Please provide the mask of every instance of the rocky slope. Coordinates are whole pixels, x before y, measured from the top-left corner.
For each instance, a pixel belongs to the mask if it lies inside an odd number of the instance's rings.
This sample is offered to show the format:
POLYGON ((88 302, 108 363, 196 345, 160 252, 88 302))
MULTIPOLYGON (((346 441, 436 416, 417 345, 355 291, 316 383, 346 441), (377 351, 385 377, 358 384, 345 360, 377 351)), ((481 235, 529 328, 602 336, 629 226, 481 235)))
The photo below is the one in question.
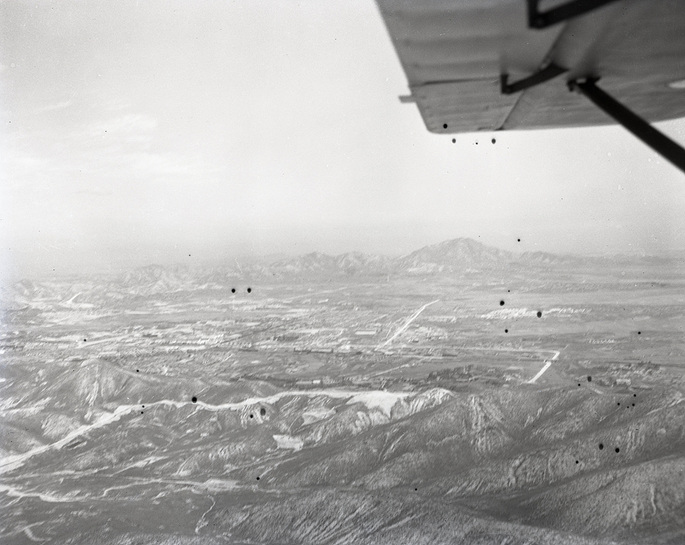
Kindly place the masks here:
POLYGON ((528 385, 466 393, 435 388, 412 392, 322 389, 284 390, 260 382, 240 381, 218 384, 171 377, 137 376, 110 363, 94 360, 81 363, 80 373, 67 366, 55 367, 44 384, 36 384, 36 398, 11 399, 3 412, 5 436, 23 443, 7 454, 20 465, 2 468, 6 481, 26 491, 32 475, 42 474, 40 492, 57 502, 89 501, 102 524, 85 533, 68 535, 72 542, 147 543, 143 530, 134 537, 115 528, 119 510, 153 499, 173 517, 164 524, 173 535, 229 536, 233 543, 428 543, 448 541, 471 543, 681 543, 685 536, 682 515, 685 511, 685 405, 681 384, 656 390, 610 394, 584 388, 535 388, 528 385), (193 391, 203 391, 199 400, 190 399, 193 391), (179 516, 189 508, 189 520, 179 516))

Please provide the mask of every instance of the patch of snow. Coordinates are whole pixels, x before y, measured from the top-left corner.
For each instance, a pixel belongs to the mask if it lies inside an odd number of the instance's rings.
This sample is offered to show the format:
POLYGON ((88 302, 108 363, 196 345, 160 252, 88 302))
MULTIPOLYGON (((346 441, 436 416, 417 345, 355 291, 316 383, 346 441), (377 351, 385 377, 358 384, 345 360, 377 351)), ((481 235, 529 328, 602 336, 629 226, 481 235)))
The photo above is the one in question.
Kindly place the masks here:
POLYGON ((234 480, 214 479, 209 479, 203 483, 204 488, 211 491, 222 491, 235 489, 238 485, 238 481, 234 480))
POLYGON ((304 443, 302 439, 294 437, 287 435, 272 435, 277 444, 277 448, 298 450, 302 449, 304 443))
POLYGON ((323 407, 319 408, 315 408, 308 410, 301 415, 304 421, 303 424, 306 425, 325 419, 334 415, 335 414, 335 410, 323 407))
POLYGON ((359 393, 346 402, 349 404, 362 403, 369 409, 379 409, 389 417, 392 409, 398 401, 408 396, 406 393, 396 393, 380 391, 359 393))
POLYGON ((535 317, 537 311, 524 308, 506 308, 493 311, 481 316, 485 320, 499 319, 511 319, 527 317, 535 317))

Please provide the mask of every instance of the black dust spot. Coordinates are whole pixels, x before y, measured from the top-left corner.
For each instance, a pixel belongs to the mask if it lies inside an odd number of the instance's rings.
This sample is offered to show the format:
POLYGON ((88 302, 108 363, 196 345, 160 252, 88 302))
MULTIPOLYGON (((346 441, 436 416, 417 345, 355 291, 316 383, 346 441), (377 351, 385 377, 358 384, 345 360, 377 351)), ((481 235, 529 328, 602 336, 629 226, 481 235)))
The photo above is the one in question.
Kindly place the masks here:
POLYGON ((578 387, 582 386, 581 385, 581 383, 578 383, 578 387))
POLYGON ((418 491, 418 488, 413 489, 416 491, 418 491))
POLYGON ((617 406, 620 406, 620 402, 619 403, 618 401, 617 406))
POLYGON ((257 475, 256 480, 260 480, 260 477, 258 476, 257 475))
POLYGON ((191 257, 191 254, 188 254, 189 257, 191 257))
POLYGON ((576 459, 575 464, 579 464, 579 460, 577 460, 576 459))
POLYGON ((615 449, 616 454, 617 453, 621 452, 620 451, 620 450, 617 446, 615 449))
POLYGON ((254 414, 250 414, 249 416, 252 420, 254 418, 254 414))
POLYGON ((476 140, 475 145, 478 145, 478 141, 477 142, 476 140))
POLYGON ((142 408, 145 408, 145 405, 142 405, 142 408))
POLYGON ((641 335, 641 331, 638 331, 637 334, 640 335, 641 335))
POLYGON ((193 396, 191 400, 193 403, 197 403, 197 397, 193 396))
POLYGON ((537 314, 536 314, 538 318, 541 318, 542 314, 542 312, 541 311, 537 311, 537 314))
POLYGON ((508 333, 508 329, 505 329, 505 333, 508 333))
POLYGON ((636 406, 635 405, 635 403, 632 403, 632 407, 636 406))
POLYGON ((251 293, 252 290, 249 286, 247 289, 247 293, 251 293))
POLYGON ((507 293, 510 293, 510 291, 508 288, 507 293))
POLYGON ((231 293, 235 293, 236 291, 235 287, 234 289, 233 287, 231 290, 231 293))
POLYGON ((140 370, 136 369, 136 373, 140 372, 138 371, 140 370))
POLYGON ((599 445, 599 449, 602 450, 603 450, 604 446, 601 442, 599 445))
POLYGON ((447 129, 448 127, 449 126, 445 123, 444 125, 443 123, 443 129, 447 129))
POLYGON ((517 242, 521 242, 521 239, 519 238, 518 237, 517 242))
POLYGON ((265 408, 261 408, 260 411, 261 416, 265 416, 266 414, 266 410, 265 408))
POLYGON ((141 414, 144 414, 144 411, 141 411, 141 414))
POLYGON ((501 305, 499 306, 504 306, 505 302, 504 300, 500 300, 499 304, 501 305))
POLYGON ((590 376, 588 376, 587 379, 588 382, 591 382, 592 381, 592 377, 590 376))
POLYGON ((496 139, 494 138, 493 137, 491 141, 493 143, 491 144, 495 144, 496 143, 496 139))
POLYGON ((86 340, 84 337, 83 342, 87 342, 87 338, 86 340))
POLYGON ((455 142, 456 144, 456 140, 454 137, 452 140, 453 145, 455 142))
POLYGON ((634 392, 633 397, 637 397, 636 392, 635 394, 634 392))

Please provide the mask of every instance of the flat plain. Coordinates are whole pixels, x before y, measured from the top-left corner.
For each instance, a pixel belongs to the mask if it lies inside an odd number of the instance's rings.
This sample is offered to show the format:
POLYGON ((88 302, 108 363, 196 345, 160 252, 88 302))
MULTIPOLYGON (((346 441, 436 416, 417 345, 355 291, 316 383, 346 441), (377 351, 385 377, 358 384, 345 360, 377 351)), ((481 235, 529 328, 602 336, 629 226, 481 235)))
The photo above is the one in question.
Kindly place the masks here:
POLYGON ((271 264, 233 269, 149 267, 114 277, 85 277, 23 281, 3 295, 1 403, 0 536, 1 543, 494 543, 682 543, 685 539, 685 273, 682 260, 577 258, 542 255, 514 256, 459 238, 395 260, 353 254, 335 257, 315 254, 271 264))

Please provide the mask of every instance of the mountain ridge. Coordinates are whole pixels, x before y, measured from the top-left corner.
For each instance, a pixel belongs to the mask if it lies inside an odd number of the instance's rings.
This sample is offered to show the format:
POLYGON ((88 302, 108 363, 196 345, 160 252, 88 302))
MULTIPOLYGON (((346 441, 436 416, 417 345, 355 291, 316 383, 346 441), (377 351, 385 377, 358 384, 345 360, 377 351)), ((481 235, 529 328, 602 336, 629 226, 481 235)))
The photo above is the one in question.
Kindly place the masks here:
POLYGON ((5 303, 23 304, 31 300, 53 301, 57 296, 61 300, 77 295, 81 289, 112 295, 112 287, 117 291, 135 287, 136 294, 145 296, 160 293, 178 293, 201 289, 224 289, 242 282, 260 281, 271 279, 279 281, 304 277, 311 278, 350 278, 406 277, 475 274, 482 272, 520 272, 558 269, 568 267, 578 268, 614 265, 628 266, 635 265, 685 267, 685 259, 642 256, 633 257, 624 255, 603 257, 560 254, 538 251, 516 253, 487 245, 470 238, 460 237, 424 246, 407 254, 391 257, 354 251, 333 255, 317 251, 290 257, 274 256, 274 260, 258 259, 241 265, 236 262, 210 266, 179 264, 166 265, 152 264, 130 269, 115 275, 86 275, 71 278, 67 295, 63 290, 66 279, 25 279, 3 289, 0 298, 5 303))

